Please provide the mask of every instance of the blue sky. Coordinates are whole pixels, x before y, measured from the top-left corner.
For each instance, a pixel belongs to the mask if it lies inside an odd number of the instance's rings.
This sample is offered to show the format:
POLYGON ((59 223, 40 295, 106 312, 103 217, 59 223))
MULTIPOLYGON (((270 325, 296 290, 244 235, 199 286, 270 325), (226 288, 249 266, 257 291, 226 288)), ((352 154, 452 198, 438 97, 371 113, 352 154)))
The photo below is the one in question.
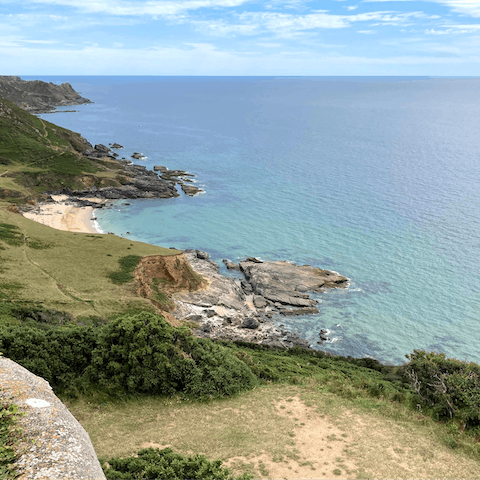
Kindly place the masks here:
POLYGON ((318 75, 420 75, 461 76, 480 75, 480 0, 387 0, 142 0, 0 0, 0 74, 15 75, 318 75))

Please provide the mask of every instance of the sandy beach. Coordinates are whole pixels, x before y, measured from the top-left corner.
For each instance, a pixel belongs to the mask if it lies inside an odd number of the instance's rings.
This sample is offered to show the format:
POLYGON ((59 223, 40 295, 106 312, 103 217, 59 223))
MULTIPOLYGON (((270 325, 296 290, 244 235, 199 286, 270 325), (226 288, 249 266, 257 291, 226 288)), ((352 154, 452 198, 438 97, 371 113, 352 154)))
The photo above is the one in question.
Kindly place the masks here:
MULTIPOLYGON (((59 230, 86 233, 101 233, 96 230, 93 220, 94 207, 78 207, 66 203, 70 197, 63 195, 51 195, 55 203, 37 204, 33 210, 22 213, 27 218, 59 230)), ((88 199, 91 201, 105 202, 103 200, 95 199, 88 199)))

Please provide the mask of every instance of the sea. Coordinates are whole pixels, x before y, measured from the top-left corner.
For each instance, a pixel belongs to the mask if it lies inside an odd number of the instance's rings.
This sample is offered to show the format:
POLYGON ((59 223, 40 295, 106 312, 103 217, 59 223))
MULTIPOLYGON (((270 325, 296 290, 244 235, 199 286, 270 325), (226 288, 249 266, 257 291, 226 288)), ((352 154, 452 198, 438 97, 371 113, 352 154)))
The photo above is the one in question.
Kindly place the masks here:
POLYGON ((461 360, 480 362, 480 78, 378 77, 260 77, 58 76, 35 78, 56 83, 66 82, 95 103, 59 109, 60 113, 40 115, 44 119, 80 133, 93 144, 119 143, 125 147, 117 152, 128 159, 137 151, 147 158, 134 161, 151 169, 157 164, 194 173, 196 185, 205 192, 191 198, 182 193, 178 198, 119 201, 96 213, 100 230, 161 246, 206 250, 227 275, 222 258, 237 262, 251 255, 266 260, 283 260, 337 271, 351 279, 348 289, 336 289, 317 295, 319 314, 306 316, 273 318, 276 322, 308 339, 314 348, 335 354, 374 358, 388 364, 401 364, 414 349, 441 352, 461 360), (330 342, 318 345, 319 329, 327 329, 330 342))

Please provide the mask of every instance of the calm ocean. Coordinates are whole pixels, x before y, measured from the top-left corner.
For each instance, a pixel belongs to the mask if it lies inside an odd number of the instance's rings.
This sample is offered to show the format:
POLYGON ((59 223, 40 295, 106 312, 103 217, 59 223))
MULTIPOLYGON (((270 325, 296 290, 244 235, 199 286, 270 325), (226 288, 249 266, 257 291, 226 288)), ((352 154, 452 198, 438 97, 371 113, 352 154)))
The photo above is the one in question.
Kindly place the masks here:
POLYGON ((480 360, 480 79, 365 78, 181 77, 40 77, 56 83, 67 81, 95 104, 74 107, 79 113, 60 113, 41 117, 83 134, 91 143, 121 143, 125 148, 118 153, 127 158, 137 150, 148 157, 140 162, 150 168, 156 164, 192 172, 205 193, 199 196, 160 200, 121 201, 98 215, 100 228, 137 240, 168 247, 197 248, 209 252, 215 261, 225 258, 235 261, 253 255, 269 261, 281 259, 332 269, 353 279, 349 289, 320 294, 319 315, 283 319, 279 321, 316 344, 320 328, 328 328, 335 341, 317 348, 344 355, 370 356, 385 362, 400 363, 412 349, 436 350, 461 359, 480 360))

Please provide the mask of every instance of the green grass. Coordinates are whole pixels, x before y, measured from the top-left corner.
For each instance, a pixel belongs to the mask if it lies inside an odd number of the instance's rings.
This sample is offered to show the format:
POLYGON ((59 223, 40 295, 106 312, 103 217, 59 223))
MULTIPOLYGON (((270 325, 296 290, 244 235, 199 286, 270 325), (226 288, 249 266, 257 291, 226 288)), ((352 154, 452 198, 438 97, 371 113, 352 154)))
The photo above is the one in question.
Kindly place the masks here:
MULTIPOLYGON (((109 277, 110 272, 118 271, 120 262, 129 269, 133 264, 123 258, 139 258, 149 255, 177 255, 179 251, 133 241, 113 235, 105 234, 95 235, 60 231, 27 219, 4 208, 0 208, 0 241, 1 253, 0 284, 22 284, 23 288, 12 292, 11 299, 26 305, 69 312, 76 316, 89 317, 104 317, 134 308, 143 308, 149 310, 153 308, 149 301, 138 296, 132 287, 131 282, 115 285, 109 277), (28 242, 24 242, 24 236, 28 237, 28 242)), ((8 291, 2 289, 3 293, 8 295, 8 291)))
POLYGON ((83 189, 87 186, 107 187, 121 185, 117 175, 123 166, 118 162, 107 160, 92 160, 82 155, 85 147, 79 134, 57 126, 34 116, 21 109, 11 102, 0 97, 0 175, 0 197, 9 202, 20 204, 28 196, 35 196, 50 191, 83 189))
POLYGON ((113 283, 117 285, 121 285, 129 282, 134 279, 133 272, 138 264, 142 257, 137 255, 126 255, 128 256, 121 257, 118 262, 120 268, 116 271, 112 272, 107 275, 113 283))
POLYGON ((24 242, 24 235, 19 231, 19 227, 15 225, 4 223, 0 223, 0 241, 7 244, 11 246, 21 246, 24 242))

